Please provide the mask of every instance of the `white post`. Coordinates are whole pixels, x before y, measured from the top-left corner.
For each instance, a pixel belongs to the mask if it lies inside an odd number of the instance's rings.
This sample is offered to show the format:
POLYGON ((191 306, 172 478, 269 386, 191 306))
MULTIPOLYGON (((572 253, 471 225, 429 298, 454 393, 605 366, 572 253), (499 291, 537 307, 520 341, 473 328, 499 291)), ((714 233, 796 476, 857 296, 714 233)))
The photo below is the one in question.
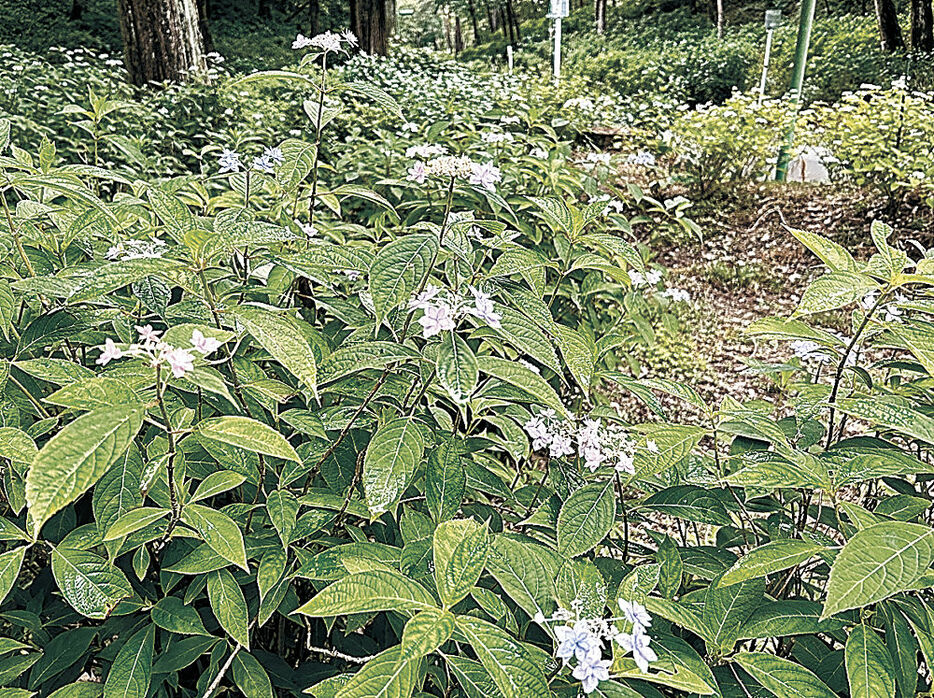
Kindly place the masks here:
POLYGON ((556 83, 560 80, 561 66, 561 36, 562 18, 556 15, 555 19, 554 42, 554 78, 556 83))
POLYGON ((758 105, 761 105, 764 98, 768 70, 770 62, 770 56, 774 29, 768 29, 767 33, 763 67, 759 89, 758 105))
POLYGON ((511 73, 513 72, 514 64, 513 49, 512 45, 508 45, 506 49, 507 50, 507 54, 508 72, 511 73))

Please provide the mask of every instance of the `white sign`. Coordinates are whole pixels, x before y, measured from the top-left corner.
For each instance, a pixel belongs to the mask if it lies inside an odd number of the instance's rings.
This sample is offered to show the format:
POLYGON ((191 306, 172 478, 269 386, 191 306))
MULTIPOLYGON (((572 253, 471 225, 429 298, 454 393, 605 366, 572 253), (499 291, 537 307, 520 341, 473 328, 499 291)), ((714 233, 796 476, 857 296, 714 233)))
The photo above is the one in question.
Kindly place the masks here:
POLYGON ((551 19, 569 17, 569 0, 551 0, 550 11, 547 17, 551 19))

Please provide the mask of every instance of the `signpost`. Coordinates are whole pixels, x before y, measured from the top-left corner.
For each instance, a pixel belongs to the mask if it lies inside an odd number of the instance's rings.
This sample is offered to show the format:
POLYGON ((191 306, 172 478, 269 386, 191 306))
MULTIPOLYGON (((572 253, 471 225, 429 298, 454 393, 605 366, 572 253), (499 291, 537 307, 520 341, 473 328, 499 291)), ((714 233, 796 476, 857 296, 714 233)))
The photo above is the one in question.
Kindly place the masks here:
POLYGON ((790 98, 793 111, 792 120, 786 136, 786 140, 779 152, 775 176, 776 181, 784 182, 786 178, 788 165, 794 140, 795 128, 803 85, 810 39, 816 4, 816 0, 802 0, 794 63, 790 89, 791 93, 790 98))
POLYGON ((767 10, 765 13, 765 27, 767 32, 763 67, 759 90, 758 104, 761 105, 765 95, 767 75, 770 63, 770 57, 774 32, 781 24, 781 10, 767 10))
POLYGON ((514 64, 513 48, 512 45, 507 45, 507 57, 508 71, 510 74, 513 72, 514 64))
POLYGON ((562 26, 562 18, 569 16, 569 0, 551 0, 551 8, 547 17, 554 19, 554 79, 556 83, 560 80, 561 66, 561 48, 562 26))

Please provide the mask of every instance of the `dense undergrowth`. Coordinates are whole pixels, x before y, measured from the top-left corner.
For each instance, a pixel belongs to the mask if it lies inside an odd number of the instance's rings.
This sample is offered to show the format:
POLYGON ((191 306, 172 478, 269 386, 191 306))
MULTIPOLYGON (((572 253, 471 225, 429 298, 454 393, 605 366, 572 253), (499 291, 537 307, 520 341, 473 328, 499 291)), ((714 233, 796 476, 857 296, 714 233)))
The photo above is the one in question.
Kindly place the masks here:
MULTIPOLYGON (((824 235, 793 231, 822 265, 791 318, 762 318, 749 335, 789 345, 793 359, 753 367, 774 384, 772 399, 706 401, 669 363, 692 300, 652 258, 651 243, 697 245, 703 238, 688 199, 741 179, 763 178, 789 115, 780 103, 736 95, 722 105, 664 115, 659 107, 627 122, 628 104, 577 82, 483 73, 426 52, 405 50, 392 60, 342 56, 351 42, 330 36, 288 69, 243 76, 216 62, 211 83, 136 92, 109 55, 69 49, 45 57, 4 49, 0 127, 0 452, 4 466, 0 510, 0 683, 3 696, 206 696, 227 689, 247 695, 498 697, 711 695, 910 696, 931 690, 934 637, 931 506, 933 254, 875 223, 871 255, 855 256, 824 235), (629 123, 613 153, 588 149, 587 131, 598 122, 629 123), (643 402, 651 418, 634 423, 613 403, 619 394, 643 402), (323 71, 318 48, 338 44, 338 67, 323 71), (664 406, 672 398, 688 406, 677 422, 664 406)), ((864 177, 893 199, 923 190, 931 98, 897 86, 843 98, 847 109, 812 106, 803 134, 837 153, 841 176, 864 177), (893 129, 900 155, 876 170, 871 152, 888 152, 893 129)))

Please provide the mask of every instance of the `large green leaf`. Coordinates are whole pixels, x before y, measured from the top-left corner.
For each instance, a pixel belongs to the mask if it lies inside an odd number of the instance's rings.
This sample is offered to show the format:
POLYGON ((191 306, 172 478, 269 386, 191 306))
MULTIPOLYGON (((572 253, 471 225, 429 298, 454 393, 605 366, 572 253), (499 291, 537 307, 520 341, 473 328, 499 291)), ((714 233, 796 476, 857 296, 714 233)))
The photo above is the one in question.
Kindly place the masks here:
POLYGON ((752 550, 738 560, 736 564, 720 577, 720 586, 728 586, 751 578, 764 576, 796 565, 806 561, 824 549, 824 546, 810 541, 797 539, 782 539, 767 543, 752 550))
POLYGON ((153 622, 159 627, 168 631, 185 635, 209 635, 204 626, 200 616, 193 606, 187 605, 180 598, 173 596, 168 596, 159 600, 150 611, 153 622))
POLYGON ((838 400, 836 405, 840 411, 857 418, 896 430, 913 437, 929 443, 934 443, 934 419, 914 409, 909 401, 894 397, 875 396, 870 398, 850 398, 838 400))
POLYGON ((154 648, 155 626, 151 624, 133 634, 120 649, 108 673, 104 687, 104 698, 146 698, 151 683, 154 648))
POLYGON ((52 553, 52 572, 58 586, 66 600, 77 611, 88 618, 103 619, 107 617, 119 601, 132 595, 132 587, 122 571, 111 562, 95 553, 62 547, 56 547, 52 553))
POLYGON ((615 520, 616 505, 612 478, 602 482, 591 483, 575 491, 564 503, 559 513, 557 524, 557 540, 558 550, 561 555, 571 558, 588 552, 601 542, 609 533, 615 520))
POLYGON ((738 638, 742 626, 762 601, 765 588, 764 578, 749 579, 723 588, 718 585, 723 575, 717 575, 706 590, 701 618, 707 632, 706 638, 711 649, 715 648, 725 651, 731 650, 738 638))
POLYGON ((239 526, 228 516, 222 512, 202 505, 191 503, 184 507, 182 514, 182 520, 197 531, 212 550, 228 561, 247 571, 249 570, 243 536, 239 526))
POLYGON ((246 698, 276 698, 270 679, 266 671, 256 658, 248 652, 242 651, 235 656, 231 666, 231 675, 235 683, 246 698))
POLYGON ((854 627, 847 640, 845 648, 845 661, 850 690, 850 698, 894 698, 896 686, 894 667, 887 648, 875 631, 861 624, 854 627))
POLYGON ((382 318, 390 311, 409 300, 427 276, 439 250, 437 236, 433 234, 407 234, 381 248, 370 269, 369 278, 369 289, 377 315, 382 318))
POLYGON ((249 611, 243 592, 231 573, 226 569, 221 569, 208 574, 207 581, 208 596, 211 608, 220 625, 228 635, 248 650, 250 645, 249 630, 249 611))
POLYGON ((904 522, 885 522, 870 526, 856 533, 846 544, 837 556, 831 568, 822 618, 826 618, 838 612, 871 604, 913 586, 934 562, 934 529, 924 525, 904 522))
POLYGON ((367 448, 363 464, 363 485, 367 505, 374 517, 389 510, 398 501, 408 484, 409 479, 421 460, 424 448, 424 441, 418 426, 414 420, 406 418, 396 418, 382 425, 373 436, 367 448))
POLYGON ((876 284, 868 277, 861 274, 849 271, 835 271, 818 278, 807 287, 796 310, 796 314, 810 314, 832 310, 846 306, 859 300, 869 291, 875 288, 876 284))
POLYGON ((549 698, 551 694, 541 666, 531 654, 529 650, 504 630, 486 621, 468 616, 458 616, 457 627, 469 641, 481 663, 487 671, 505 698, 549 698))
POLYGON ((554 409, 563 415, 568 414, 555 390, 538 374, 519 363, 502 358, 488 355, 477 356, 478 366, 480 371, 496 378, 522 390, 540 404, 554 409))
POLYGON ((766 688, 780 698, 838 698, 835 694, 810 670, 792 661, 762 652, 742 652, 733 657, 736 662, 766 688))
POLYGON ((556 569, 551 569, 546 563, 546 559, 535 546, 500 534, 495 539, 487 561, 488 570, 511 599, 531 617, 541 613, 547 617, 554 609, 556 569))
POLYGON ((305 338, 297 321, 287 315, 251 306, 242 306, 237 309, 235 317, 275 360, 279 362, 302 382, 313 394, 317 396, 317 366, 314 353, 309 343, 305 338))
POLYGON ((399 661, 404 662, 419 658, 433 652, 450 638, 454 630, 455 624, 455 617, 450 611, 438 609, 425 609, 414 616, 406 623, 403 633, 400 657, 399 661))
POLYGON ((470 518, 441 522, 434 531, 433 547, 436 585, 440 596, 446 608, 451 607, 467 595, 477 582, 486 562, 489 546, 487 526, 479 524, 470 518))
POLYGON ((437 360, 437 372, 439 381, 454 402, 460 404, 467 402, 476 388, 479 375, 476 357, 467 342, 454 332, 445 332, 439 348, 437 360))
POLYGON ((19 547, 0 554, 0 603, 2 603, 10 592, 19 575, 27 548, 25 547, 19 547))
POLYGON ((300 463, 301 459, 285 438, 278 432, 262 422, 244 416, 224 416, 207 419, 199 423, 196 428, 196 433, 201 437, 218 441, 225 444, 261 454, 293 461, 300 463))
POLYGON ((437 523, 454 517, 461 505, 464 496, 466 484, 466 476, 460 456, 458 441, 452 438, 441 442, 430 454, 427 461, 425 490, 427 507, 437 523))
POLYGON ((401 646, 396 646, 382 652, 357 671, 349 681, 334 694, 334 698, 409 698, 415 689, 418 678, 422 675, 419 659, 400 661, 401 646))
POLYGON ((368 613, 380 611, 417 611, 436 607, 434 600, 420 584, 396 572, 388 570, 372 570, 350 575, 338 580, 324 589, 295 612, 319 618, 357 613, 368 613))
POLYGON ((50 439, 34 458, 26 477, 26 500, 29 508, 31 533, 36 538, 43 525, 52 515, 84 494, 127 449, 142 425, 145 409, 135 405, 123 405, 89 412, 71 422, 50 439))

